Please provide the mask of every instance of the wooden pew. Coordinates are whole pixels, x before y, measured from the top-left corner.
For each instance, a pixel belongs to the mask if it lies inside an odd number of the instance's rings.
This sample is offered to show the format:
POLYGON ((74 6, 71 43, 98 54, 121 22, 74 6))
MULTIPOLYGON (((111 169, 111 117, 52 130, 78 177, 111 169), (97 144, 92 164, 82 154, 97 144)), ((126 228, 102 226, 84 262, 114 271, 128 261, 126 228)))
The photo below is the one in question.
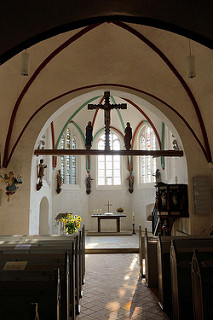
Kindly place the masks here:
POLYGON ((144 241, 145 259, 145 269, 146 279, 146 283, 149 288, 157 288, 158 286, 158 279, 157 260, 157 244, 158 238, 154 236, 150 237, 148 235, 147 229, 145 229, 144 241))
POLYGON ((70 241, 76 241, 75 238, 77 237, 75 260, 76 268, 75 266, 76 282, 76 301, 77 299, 76 306, 76 313, 79 314, 80 312, 80 299, 83 294, 82 284, 83 285, 85 281, 85 227, 83 224, 82 230, 72 235, 16 235, 15 237, 11 236, 0 236, 0 250, 1 248, 1 244, 14 244, 18 242, 20 244, 28 244, 32 246, 38 245, 39 247, 43 245, 50 245, 61 246, 67 244, 64 248, 65 250, 69 250, 70 241))
POLYGON ((157 246, 157 253, 158 275, 158 292, 159 304, 162 309, 171 317, 172 313, 172 304, 171 285, 171 281, 170 260, 170 253, 171 237, 162 237, 159 235, 157 246))
POLYGON ((213 251, 213 240, 208 238, 204 239, 198 239, 176 240, 171 240, 170 258, 171 268, 171 282, 172 290, 173 312, 173 320, 186 320, 194 319, 193 314, 192 292, 191 273, 191 263, 194 250, 197 249, 202 252, 209 252, 213 251))
POLYGON ((35 237, 31 239, 28 238, 26 242, 17 242, 16 244, 6 243, 4 245, 0 245, 0 254, 11 254, 23 253, 31 255, 34 254, 39 254, 44 253, 42 254, 57 253, 63 253, 67 251, 72 257, 72 261, 70 264, 70 268, 69 272, 71 276, 70 281, 71 281, 70 285, 71 295, 70 293, 71 298, 70 307, 71 311, 72 319, 75 319, 76 315, 80 313, 80 293, 79 282, 80 284, 79 275, 79 236, 77 235, 74 237, 65 237, 65 240, 61 239, 60 241, 54 240, 47 240, 50 238, 45 239, 41 237, 35 237))
POLYGON ((25 247, 27 253, 29 252, 27 246, 30 246, 32 252, 32 247, 38 246, 40 248, 44 246, 48 246, 50 247, 54 246, 61 250, 70 250, 71 242, 75 242, 75 267, 73 271, 75 275, 75 291, 76 303, 75 301, 76 309, 76 314, 80 314, 80 299, 83 294, 82 286, 85 282, 84 277, 85 279, 85 228, 83 224, 82 230, 78 233, 71 235, 45 235, 16 235, 15 237, 11 236, 0 236, 0 252, 4 246, 12 246, 16 244, 18 246, 22 246, 22 251, 25 247))
POLYGON ((85 282, 85 225, 83 225, 82 230, 82 242, 81 240, 82 246, 82 284, 86 283, 85 282))
POLYGON ((70 268, 70 255, 68 252, 64 253, 50 253, 46 252, 31 254, 23 253, 22 249, 16 249, 16 252, 10 250, 0 255, 0 318, 6 320, 16 319, 25 320, 31 319, 32 305, 38 305, 37 311, 40 319, 51 320, 57 320, 70 319, 70 292, 69 288, 70 280, 70 276, 69 272, 70 268))
POLYGON ((203 240, 208 240, 213 239, 213 237, 193 236, 171 236, 173 237, 165 236, 159 236, 157 247, 158 272, 158 290, 159 304, 164 311, 171 317, 173 312, 172 307, 172 300, 171 281, 170 258, 170 250, 171 240, 175 240, 177 245, 179 249, 185 246, 191 247, 191 249, 186 249, 193 252, 193 248, 200 245, 200 240, 205 241, 203 240), (185 241, 189 241, 186 244, 185 241))
POLYGON ((200 252, 196 249, 193 254, 191 271, 192 281, 192 296, 193 302, 194 320, 209 320, 213 319, 213 252, 200 252))
POLYGON ((144 252, 145 251, 144 248, 144 237, 142 237, 142 229, 140 224, 139 227, 139 258, 140 270, 140 274, 143 279, 145 276, 143 269, 143 259, 145 259, 144 252))

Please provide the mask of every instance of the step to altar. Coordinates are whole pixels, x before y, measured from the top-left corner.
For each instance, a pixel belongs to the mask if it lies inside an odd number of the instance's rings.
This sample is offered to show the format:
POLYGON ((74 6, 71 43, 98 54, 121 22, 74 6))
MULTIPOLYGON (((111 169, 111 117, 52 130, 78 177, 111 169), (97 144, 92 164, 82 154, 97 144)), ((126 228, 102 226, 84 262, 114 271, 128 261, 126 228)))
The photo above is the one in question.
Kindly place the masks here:
POLYGON ((139 253, 139 248, 104 248, 96 249, 92 248, 94 249, 85 249, 85 253, 88 254, 124 254, 135 253, 139 253))
POLYGON ((86 253, 138 253, 139 251, 139 241, 138 234, 131 234, 129 229, 128 232, 122 232, 118 233, 114 232, 107 232, 107 235, 104 235, 104 232, 100 234, 100 233, 95 232, 95 236, 93 232, 91 236, 87 234, 85 240, 85 247, 86 253))
POLYGON ((125 232, 119 232, 103 231, 99 232, 95 231, 87 231, 86 234, 88 236, 132 236, 132 233, 130 231, 128 232, 129 231, 125 232))

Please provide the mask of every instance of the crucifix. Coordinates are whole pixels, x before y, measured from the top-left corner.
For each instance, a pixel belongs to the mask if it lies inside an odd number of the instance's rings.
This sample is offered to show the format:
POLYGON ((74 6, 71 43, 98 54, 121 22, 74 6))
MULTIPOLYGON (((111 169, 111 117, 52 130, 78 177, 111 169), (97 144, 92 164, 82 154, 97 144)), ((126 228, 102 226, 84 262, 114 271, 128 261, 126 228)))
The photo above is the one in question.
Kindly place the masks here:
POLYGON ((88 104, 88 110, 99 109, 100 109, 104 110, 104 114, 105 132, 105 150, 108 151, 110 150, 110 138, 109 140, 110 134, 110 111, 113 109, 127 109, 127 105, 126 103, 118 104, 110 104, 110 93, 109 91, 105 91, 104 94, 105 101, 104 105, 100 105, 88 104))
POLYGON ((113 205, 111 204, 110 203, 108 199, 108 204, 104 205, 108 207, 108 209, 107 213, 109 213, 109 207, 113 205))

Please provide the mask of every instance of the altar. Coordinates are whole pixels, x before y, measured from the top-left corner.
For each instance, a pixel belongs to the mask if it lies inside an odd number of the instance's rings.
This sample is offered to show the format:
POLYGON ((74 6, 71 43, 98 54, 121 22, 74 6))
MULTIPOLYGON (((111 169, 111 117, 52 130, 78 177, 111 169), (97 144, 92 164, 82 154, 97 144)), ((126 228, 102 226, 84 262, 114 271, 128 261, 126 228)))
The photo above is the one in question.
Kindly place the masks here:
POLYGON ((97 218, 98 220, 98 232, 101 232, 101 219, 115 219, 116 221, 116 231, 119 232, 120 232, 120 218, 126 217, 126 215, 124 214, 113 214, 107 213, 105 214, 92 214, 91 217, 93 218, 97 218))

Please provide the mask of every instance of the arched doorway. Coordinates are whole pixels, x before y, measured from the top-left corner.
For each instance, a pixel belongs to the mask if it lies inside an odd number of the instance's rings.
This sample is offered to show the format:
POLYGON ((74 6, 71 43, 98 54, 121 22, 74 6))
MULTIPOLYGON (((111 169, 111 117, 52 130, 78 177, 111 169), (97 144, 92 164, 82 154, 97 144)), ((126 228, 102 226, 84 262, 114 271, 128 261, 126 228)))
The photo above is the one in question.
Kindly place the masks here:
POLYGON ((48 222, 49 212, 49 206, 48 199, 45 197, 43 197, 40 203, 39 214, 39 234, 41 235, 48 234, 49 232, 49 226, 48 222))

